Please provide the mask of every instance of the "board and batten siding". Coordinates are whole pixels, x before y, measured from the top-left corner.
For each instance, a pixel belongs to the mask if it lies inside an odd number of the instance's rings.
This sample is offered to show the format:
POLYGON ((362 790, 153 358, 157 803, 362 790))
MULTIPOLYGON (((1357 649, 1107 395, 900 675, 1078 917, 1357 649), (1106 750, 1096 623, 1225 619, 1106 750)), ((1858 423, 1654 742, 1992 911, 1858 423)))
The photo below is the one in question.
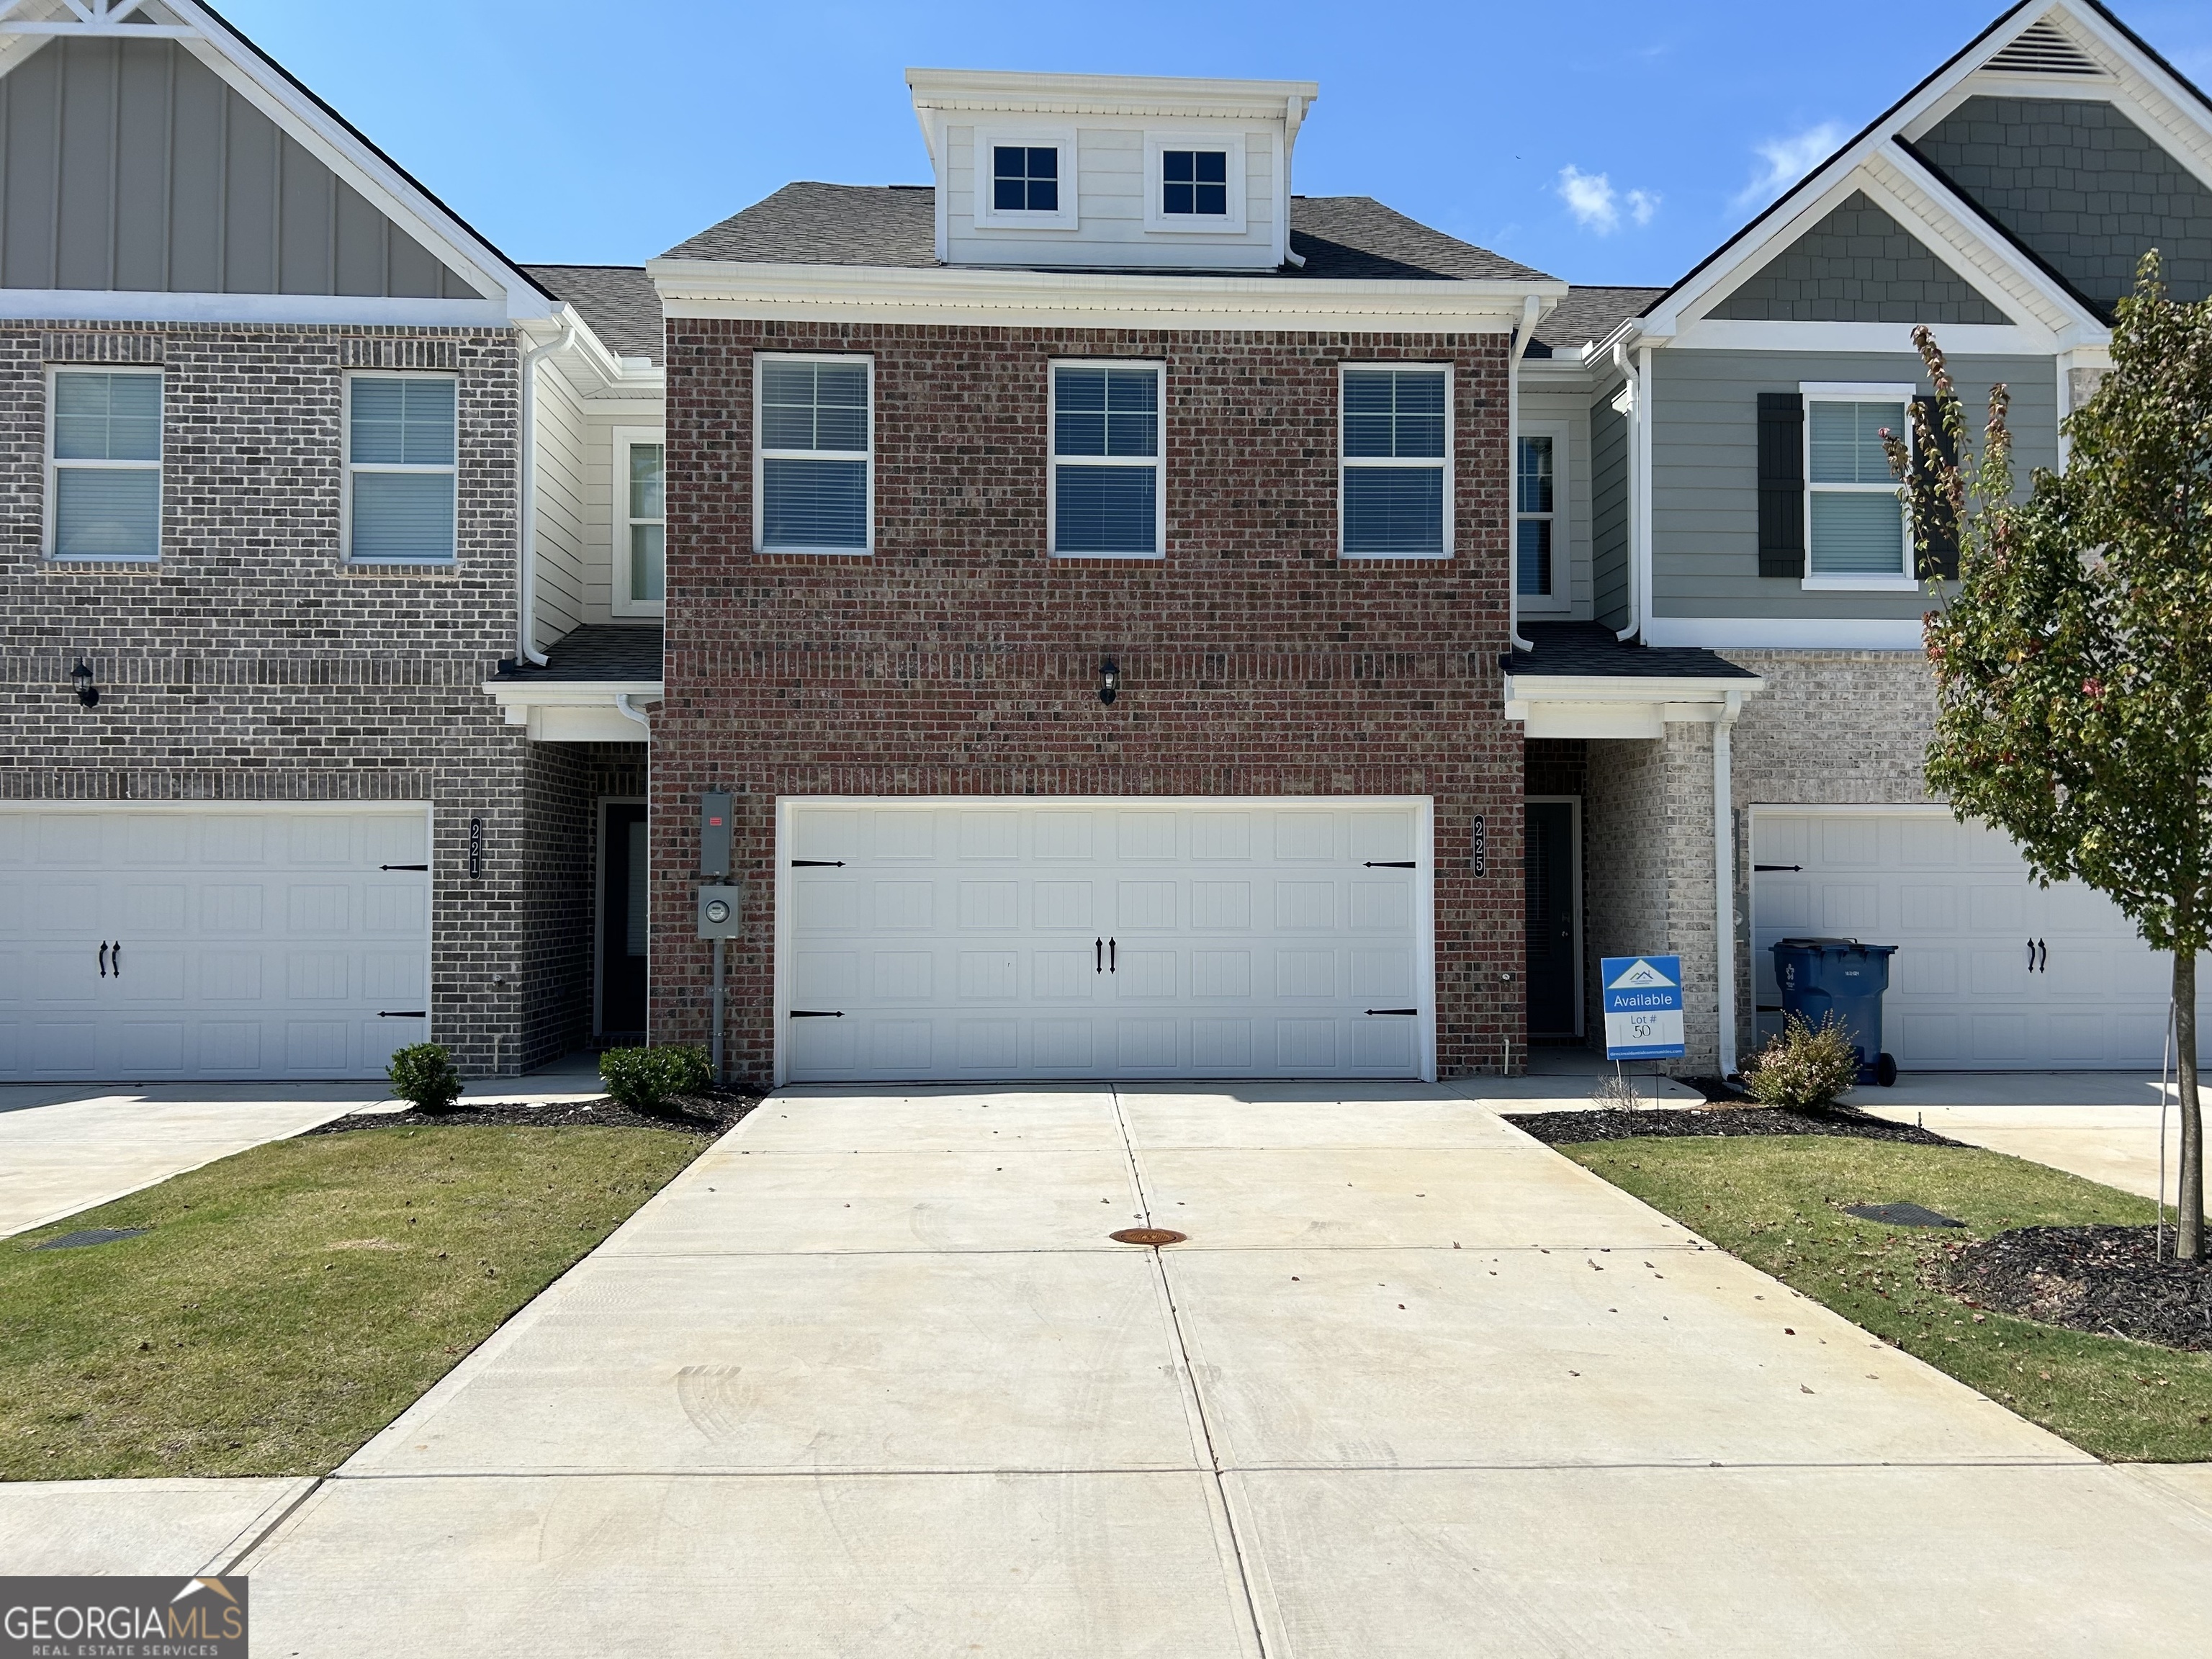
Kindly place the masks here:
MULTIPOLYGON (((1068 264, 1073 249, 1103 244, 1112 249, 1098 264, 1189 270, 1221 263, 1249 270, 1254 251, 1273 247, 1276 216, 1275 131, 1263 125, 1161 119, 1149 130, 1243 137, 1245 175, 1245 230, 1241 234, 1146 231, 1146 127, 1078 125, 1078 228, 1032 233, 975 227, 976 126, 954 126, 948 131, 950 198, 947 206, 951 253, 953 263, 1068 264)), ((1033 118, 1009 117, 984 129, 1013 134, 1033 118)))
MULTIPOLYGON (((1661 617, 1910 620, 1923 615, 1929 605, 1924 592, 1806 592, 1796 578, 1761 578, 1758 574, 1757 398, 1760 392, 1795 392, 1807 381, 1913 384, 1923 394, 1933 392, 1914 355, 1682 350, 1661 351, 1653 356, 1653 611, 1661 617)), ((2024 489, 2034 467, 2059 465, 2055 363, 2044 356, 1954 357, 1950 364, 1972 433, 1983 426, 1990 386, 2000 380, 2009 386, 2015 472, 2024 489)))
POLYGON ((0 289, 236 293, 477 299, 475 290, 174 40, 53 39, 0 76, 0 289))
POLYGON ((1589 412, 1591 459, 1590 475, 1591 617, 1618 631, 1630 622, 1630 564, 1627 418, 1612 407, 1613 392, 1609 392, 1592 404, 1589 412))

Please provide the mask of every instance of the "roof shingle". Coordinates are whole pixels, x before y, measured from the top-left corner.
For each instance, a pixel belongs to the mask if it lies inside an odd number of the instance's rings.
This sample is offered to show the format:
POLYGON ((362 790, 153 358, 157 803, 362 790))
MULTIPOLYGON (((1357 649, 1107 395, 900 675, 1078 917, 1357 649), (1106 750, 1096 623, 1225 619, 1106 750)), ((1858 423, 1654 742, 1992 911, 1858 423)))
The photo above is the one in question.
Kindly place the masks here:
POLYGON ((660 365, 664 354, 664 324, 659 296, 641 267, 599 265, 533 265, 522 268, 555 296, 573 304, 609 351, 619 356, 643 357, 660 365))

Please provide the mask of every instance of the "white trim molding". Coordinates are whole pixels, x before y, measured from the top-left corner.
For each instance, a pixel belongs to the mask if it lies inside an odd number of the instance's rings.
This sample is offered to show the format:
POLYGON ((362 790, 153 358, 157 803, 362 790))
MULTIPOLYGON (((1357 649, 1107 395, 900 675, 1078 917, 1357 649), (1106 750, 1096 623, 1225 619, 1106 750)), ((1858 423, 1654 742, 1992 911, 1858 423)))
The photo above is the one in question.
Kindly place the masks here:
POLYGON ((611 428, 611 441, 612 451, 610 498, 611 612, 619 617, 660 617, 665 615, 665 599, 638 599, 635 594, 631 531, 637 524, 654 521, 634 519, 629 513, 629 462, 633 446, 661 447, 664 457, 663 485, 663 588, 665 592, 665 428, 662 426, 623 425, 611 428))
POLYGON ((1668 723, 1711 724, 1734 720, 1744 697, 1763 690, 1765 682, 1757 677, 1632 676, 1578 676, 1508 672, 1504 680, 1504 718, 1523 725, 1525 737, 1631 739, 1656 739, 1668 723))
POLYGON ((1079 228, 1079 138, 1073 126, 1030 125, 1017 119, 976 126, 972 130, 972 222, 979 230, 1025 233, 1042 231, 1073 231, 1079 228), (1055 210, 1000 210, 995 206, 995 147, 1052 149, 1056 152, 1055 191, 1058 205, 1055 210))
POLYGON ((1696 647, 1716 649, 1753 648, 1922 653, 1924 647, 1922 619, 1760 617, 1712 617, 1655 616, 1647 619, 1642 633, 1646 644, 1656 647, 1696 647))
POLYGON ((542 673, 514 679, 495 679, 482 682, 481 689, 494 699, 507 726, 526 727, 530 740, 546 742, 647 743, 650 731, 633 706, 662 700, 665 690, 662 682, 563 681, 542 673))
POLYGON ((1015 327, 1037 326, 1428 332, 1507 332, 1520 321, 1525 296, 1564 300, 1568 285, 1550 278, 1436 281, 1324 279, 1266 274, 1152 275, 975 266, 935 267, 840 266, 659 259, 646 265, 668 317, 1015 327))
POLYGON ((1247 229, 1245 140, 1242 131, 1147 131, 1144 134, 1146 229, 1149 232, 1183 234, 1243 235, 1247 229), (1220 151, 1225 155, 1225 215, 1168 214, 1164 204, 1165 184, 1163 156, 1168 150, 1220 151))
POLYGON ((157 323, 242 322, 280 325, 505 327, 509 322, 508 307, 500 301, 307 295, 172 293, 144 290, 0 289, 0 317, 18 320, 157 323))

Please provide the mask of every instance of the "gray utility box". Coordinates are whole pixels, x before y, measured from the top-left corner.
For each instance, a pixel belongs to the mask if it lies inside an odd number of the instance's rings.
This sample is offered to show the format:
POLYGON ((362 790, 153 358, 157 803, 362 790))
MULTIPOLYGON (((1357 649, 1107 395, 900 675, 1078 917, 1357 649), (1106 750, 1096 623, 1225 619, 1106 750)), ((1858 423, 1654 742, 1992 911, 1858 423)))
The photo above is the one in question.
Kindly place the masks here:
POLYGON ((742 883, 702 886, 697 890, 697 916, 698 937, 708 939, 738 938, 742 933, 744 887, 742 883))

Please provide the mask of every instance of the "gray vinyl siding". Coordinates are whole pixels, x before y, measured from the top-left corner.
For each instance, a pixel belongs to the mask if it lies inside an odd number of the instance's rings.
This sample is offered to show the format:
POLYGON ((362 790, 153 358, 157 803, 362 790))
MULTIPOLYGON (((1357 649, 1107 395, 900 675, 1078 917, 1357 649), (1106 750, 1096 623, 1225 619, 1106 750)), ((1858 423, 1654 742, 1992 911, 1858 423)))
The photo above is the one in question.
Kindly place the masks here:
POLYGON ((1616 629, 1626 627, 1630 620, 1628 448, 1628 420, 1611 407, 1611 392, 1591 405, 1589 415, 1591 437, 1592 614, 1595 620, 1616 629))
POLYGON ((1969 198, 2094 301, 2107 307, 2132 289, 2136 264, 2147 248, 2160 248, 2172 297, 2194 301, 2212 295, 2212 191, 2113 106, 2100 100, 1974 97, 1920 138, 1916 148, 1969 198))
POLYGON ((93 38, 51 40, 0 78, 0 286, 11 289, 316 295, 469 299, 477 292, 176 42, 93 38))
POLYGON ((1856 191, 1711 310, 1712 317, 1735 319, 1788 321, 1855 321, 2002 325, 2012 321, 1862 191, 1856 191))
MULTIPOLYGON (((1654 613, 1668 617, 1911 619, 1928 609, 1924 592, 1805 592, 1795 579, 1758 576, 1757 397, 1762 392, 1796 392, 1804 380, 1911 384, 1930 392, 1918 358, 1910 354, 1771 353, 1672 349, 1653 356, 1654 613)), ((1990 383, 2002 380, 2009 387, 2016 471, 2023 489, 2033 467, 2057 465, 2056 363, 2047 356, 1953 357, 1950 365, 1973 433, 1980 431, 1990 383)))

